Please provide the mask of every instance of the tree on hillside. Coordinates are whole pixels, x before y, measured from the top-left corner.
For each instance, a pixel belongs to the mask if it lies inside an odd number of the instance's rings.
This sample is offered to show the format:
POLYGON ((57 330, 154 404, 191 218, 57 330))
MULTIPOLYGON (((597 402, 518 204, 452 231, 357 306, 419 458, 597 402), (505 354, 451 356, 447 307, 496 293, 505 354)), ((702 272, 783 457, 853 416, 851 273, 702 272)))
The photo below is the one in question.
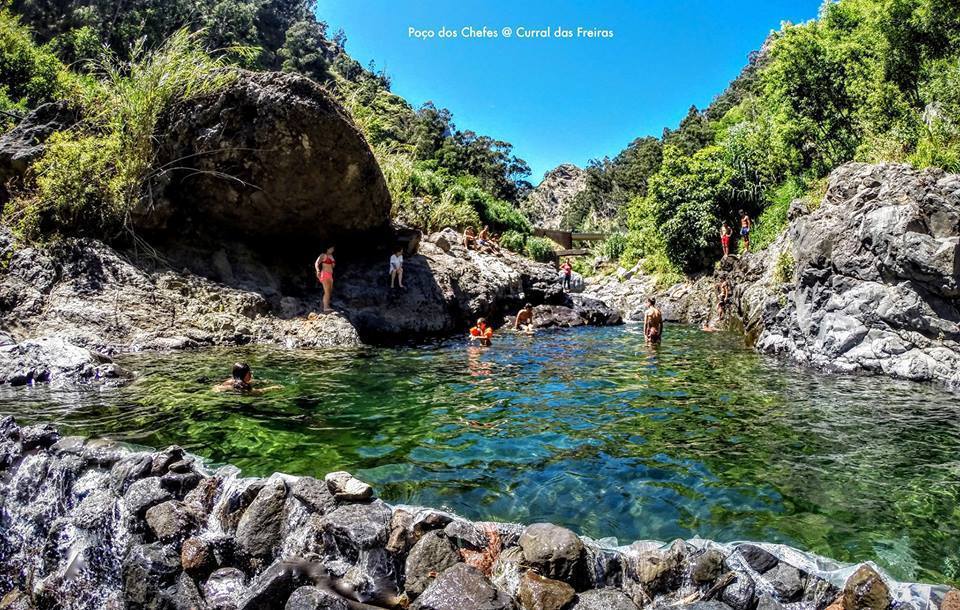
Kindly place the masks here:
POLYGON ((704 113, 700 112, 695 105, 692 105, 676 130, 664 129, 662 140, 664 145, 670 145, 675 146, 685 154, 690 155, 712 143, 714 135, 707 118, 704 113))

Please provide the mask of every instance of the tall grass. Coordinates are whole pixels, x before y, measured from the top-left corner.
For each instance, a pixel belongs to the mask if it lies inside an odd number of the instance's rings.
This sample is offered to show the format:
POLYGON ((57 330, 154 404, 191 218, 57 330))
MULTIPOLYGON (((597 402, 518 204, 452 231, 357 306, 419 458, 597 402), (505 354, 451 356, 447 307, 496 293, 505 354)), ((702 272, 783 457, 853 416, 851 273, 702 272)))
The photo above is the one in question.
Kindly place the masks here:
POLYGON ((43 156, 32 168, 36 188, 13 205, 21 232, 30 239, 57 232, 84 233, 112 239, 129 226, 129 214, 147 197, 146 185, 156 171, 157 129, 161 115, 175 104, 219 91, 236 79, 238 73, 221 59, 210 54, 200 44, 201 33, 181 30, 170 37, 161 48, 151 53, 141 45, 133 49, 130 62, 120 62, 109 56, 92 68, 96 78, 87 84, 80 99, 82 118, 79 124, 51 139, 43 156))

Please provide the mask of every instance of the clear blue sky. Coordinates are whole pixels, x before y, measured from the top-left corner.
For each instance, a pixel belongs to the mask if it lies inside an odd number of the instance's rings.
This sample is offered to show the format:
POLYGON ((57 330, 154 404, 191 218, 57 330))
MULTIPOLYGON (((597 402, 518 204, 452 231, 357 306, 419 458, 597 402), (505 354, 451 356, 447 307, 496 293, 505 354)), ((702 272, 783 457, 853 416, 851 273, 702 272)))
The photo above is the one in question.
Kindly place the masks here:
POLYGON ((692 103, 703 109, 740 72, 750 51, 759 48, 769 31, 778 28, 783 20, 798 22, 816 17, 820 0, 414 0, 318 0, 318 15, 329 24, 331 33, 342 27, 347 34, 347 51, 365 65, 372 59, 392 77, 392 90, 417 106, 429 100, 452 111, 457 127, 512 142, 516 154, 530 163, 534 185, 551 169, 564 161, 584 166, 589 159, 615 155, 633 139, 645 135, 660 135, 664 126, 675 127, 692 103), (516 29, 559 28, 604 28, 614 31, 614 38, 520 39, 516 29), (485 26, 502 33, 496 38, 438 38, 441 26, 459 32, 468 26, 480 31, 485 26), (409 37, 409 28, 435 30, 437 37, 425 40, 409 37), (506 39, 501 30, 509 26, 515 33, 506 39))

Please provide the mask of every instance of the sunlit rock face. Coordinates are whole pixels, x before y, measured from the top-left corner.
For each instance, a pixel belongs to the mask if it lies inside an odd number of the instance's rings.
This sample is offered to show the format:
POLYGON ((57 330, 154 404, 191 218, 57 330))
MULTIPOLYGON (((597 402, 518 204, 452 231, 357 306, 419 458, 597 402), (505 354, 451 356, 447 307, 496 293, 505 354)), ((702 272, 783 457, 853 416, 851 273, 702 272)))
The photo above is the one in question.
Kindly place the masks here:
POLYGON ((563 219, 575 197, 586 188, 587 180, 586 171, 572 164, 562 164, 546 174, 543 180, 529 195, 522 205, 522 209, 534 225, 549 229, 560 229, 563 219))

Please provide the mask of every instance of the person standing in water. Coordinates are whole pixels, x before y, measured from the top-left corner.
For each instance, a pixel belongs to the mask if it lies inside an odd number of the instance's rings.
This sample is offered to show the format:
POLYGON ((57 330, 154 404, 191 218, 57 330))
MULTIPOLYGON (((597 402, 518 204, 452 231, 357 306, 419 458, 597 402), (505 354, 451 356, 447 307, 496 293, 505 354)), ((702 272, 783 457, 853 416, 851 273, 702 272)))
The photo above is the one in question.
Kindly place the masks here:
POLYGON ((470 329, 470 341, 478 340, 481 346, 488 347, 492 345, 493 330, 487 324, 485 318, 479 318, 475 326, 470 329))
POLYGON ((729 247, 732 230, 728 223, 724 222, 721 228, 720 235, 721 242, 723 253, 723 257, 726 258, 729 254, 729 247))
POLYGON ((662 311, 656 307, 655 298, 651 297, 647 299, 647 308, 644 318, 644 333, 647 343, 658 344, 662 341, 663 327, 662 311))
POLYGON ((399 286, 402 290, 404 288, 403 281, 403 246, 398 246, 390 258, 389 265, 390 289, 394 288, 395 281, 399 281, 399 286))
POLYGON ((749 215, 747 215, 742 208, 739 212, 741 223, 740 235, 744 243, 744 252, 749 252, 750 244, 750 234, 752 227, 752 221, 749 215))
POLYGON ((534 311, 531 304, 527 303, 518 313, 515 319, 513 328, 517 331, 532 334, 534 331, 534 311))
POLYGON ((315 269, 318 282, 323 286, 323 313, 329 313, 333 311, 331 304, 334 277, 333 272, 336 262, 333 256, 335 250, 334 246, 329 246, 324 253, 319 256, 315 262, 315 269))
POLYGON ((572 267, 566 258, 560 268, 563 273, 562 288, 564 290, 569 291, 571 286, 572 271, 572 267))

